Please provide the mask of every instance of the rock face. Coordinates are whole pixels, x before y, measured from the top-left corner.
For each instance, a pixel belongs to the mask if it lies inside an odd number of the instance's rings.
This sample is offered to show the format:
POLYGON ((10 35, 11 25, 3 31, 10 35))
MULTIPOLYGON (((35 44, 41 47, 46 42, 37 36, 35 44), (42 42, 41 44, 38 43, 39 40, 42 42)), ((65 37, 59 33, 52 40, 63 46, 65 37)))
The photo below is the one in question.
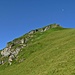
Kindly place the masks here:
POLYGON ((14 55, 10 55, 8 59, 8 62, 11 66, 13 59, 14 61, 15 56, 14 55))
POLYGON ((5 57, 10 55, 10 50, 7 49, 9 48, 5 48, 5 49, 1 51, 1 55, 5 57))
POLYGON ((56 24, 53 25, 52 23, 50 26, 51 28, 62 27, 60 25, 56 24))
MULTIPOLYGON (((33 30, 28 33, 27 34, 25 37, 18 38, 12 41, 7 43, 7 45, 1 52, 2 59, 0 60, 0 64, 4 64, 6 62, 3 60, 1 60, 7 57, 9 59, 7 60, 10 65, 12 64, 12 62, 17 56, 21 50, 21 49, 26 47, 29 41, 33 36, 34 38, 34 33, 40 32, 41 33, 46 31, 50 29, 51 28, 62 27, 60 25, 56 24, 53 24, 49 25, 45 27, 39 29, 33 30)), ((21 61, 23 61, 22 59, 21 61)))

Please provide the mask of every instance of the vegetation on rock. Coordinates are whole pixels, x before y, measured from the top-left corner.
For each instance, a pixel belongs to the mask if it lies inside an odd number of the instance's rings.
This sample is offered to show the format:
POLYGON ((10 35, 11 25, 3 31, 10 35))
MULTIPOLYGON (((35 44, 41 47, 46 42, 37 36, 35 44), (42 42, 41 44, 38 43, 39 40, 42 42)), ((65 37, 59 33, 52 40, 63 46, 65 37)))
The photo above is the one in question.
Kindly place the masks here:
POLYGON ((74 75, 75 73, 75 40, 74 42, 75 38, 75 29, 66 28, 62 28, 60 25, 56 24, 52 24, 42 28, 30 31, 30 32, 8 43, 7 47, 2 50, 1 53, 2 51, 6 52, 10 52, 11 53, 7 56, 1 54, 0 57, 1 61, 3 62, 1 66, 0 67, 0 74, 3 75, 74 75), (7 49, 9 50, 6 50, 7 49))

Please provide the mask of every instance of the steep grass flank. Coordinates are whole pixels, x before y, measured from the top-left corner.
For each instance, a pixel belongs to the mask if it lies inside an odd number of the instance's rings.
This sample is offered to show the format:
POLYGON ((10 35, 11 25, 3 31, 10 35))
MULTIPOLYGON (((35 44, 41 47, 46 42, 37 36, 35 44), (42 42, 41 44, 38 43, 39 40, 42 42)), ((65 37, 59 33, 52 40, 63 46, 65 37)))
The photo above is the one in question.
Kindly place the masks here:
MULTIPOLYGON (((18 56, 18 60, 22 58, 26 58, 25 59, 23 62, 15 64, 13 64, 10 66, 2 70, 0 69, 0 74, 1 75, 75 75, 75 29, 51 29, 43 33, 36 33, 34 36, 33 42, 32 40, 30 40, 29 45, 22 50, 18 56)), ((0 67, 1 68, 3 67, 0 67)))

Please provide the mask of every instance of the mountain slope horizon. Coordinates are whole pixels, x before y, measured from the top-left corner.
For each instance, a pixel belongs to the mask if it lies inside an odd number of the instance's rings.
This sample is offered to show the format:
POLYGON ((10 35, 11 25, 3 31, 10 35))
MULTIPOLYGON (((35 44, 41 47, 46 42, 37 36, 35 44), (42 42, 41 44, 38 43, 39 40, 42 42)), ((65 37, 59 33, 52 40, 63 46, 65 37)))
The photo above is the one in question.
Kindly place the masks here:
POLYGON ((26 34, 18 38, 17 38, 10 42, 8 42, 6 48, 5 47, 2 51, 1 49, 0 60, 0 74, 3 75, 75 75, 75 40, 74 42, 75 38, 74 39, 75 35, 75 29, 69 28, 64 28, 57 24, 52 24, 50 25, 49 25, 45 27, 39 29, 33 30, 26 34))

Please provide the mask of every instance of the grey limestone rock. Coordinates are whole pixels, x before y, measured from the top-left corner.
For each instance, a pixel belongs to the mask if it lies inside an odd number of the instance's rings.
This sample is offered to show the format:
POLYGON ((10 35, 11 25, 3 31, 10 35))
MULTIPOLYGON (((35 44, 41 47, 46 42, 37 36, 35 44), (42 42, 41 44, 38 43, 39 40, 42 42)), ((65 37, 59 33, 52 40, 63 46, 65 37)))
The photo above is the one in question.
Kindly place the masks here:
POLYGON ((14 55, 10 55, 9 57, 9 61, 14 61, 12 60, 16 57, 14 55))
POLYGON ((8 59, 8 62, 11 66, 13 59, 14 61, 15 57, 14 55, 10 55, 8 59))
POLYGON ((20 50, 20 48, 16 48, 11 54, 14 54, 12 55, 17 56, 20 50))
POLYGON ((46 31, 50 29, 50 26, 47 26, 42 30, 46 31))
POLYGON ((26 45, 29 39, 27 38, 25 38, 25 41, 26 45))
POLYGON ((9 48, 5 48, 5 49, 1 51, 1 55, 5 57, 9 56, 11 52, 9 48))
POLYGON ((21 43, 24 44, 25 43, 25 39, 21 39, 21 43))
POLYGON ((30 34, 34 34, 35 32, 35 30, 33 30, 28 33, 30 34))

